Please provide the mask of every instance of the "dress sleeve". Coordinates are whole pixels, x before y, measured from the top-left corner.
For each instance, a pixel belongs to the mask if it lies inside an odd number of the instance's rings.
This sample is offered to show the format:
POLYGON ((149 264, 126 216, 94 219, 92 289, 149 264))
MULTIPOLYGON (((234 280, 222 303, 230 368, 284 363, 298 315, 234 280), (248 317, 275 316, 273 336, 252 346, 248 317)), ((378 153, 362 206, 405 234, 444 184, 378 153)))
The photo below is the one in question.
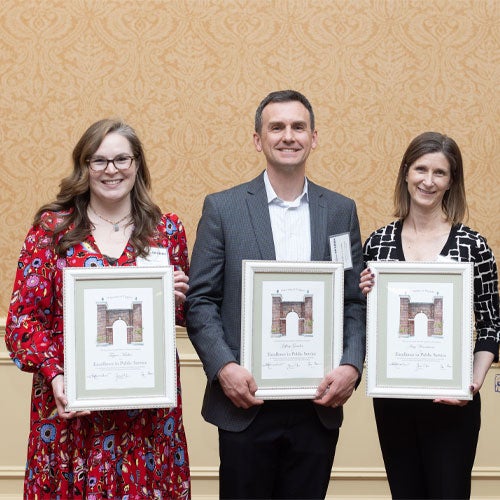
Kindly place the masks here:
POLYGON ((380 242, 380 239, 375 231, 366 240, 363 246, 363 255, 364 267, 367 267, 367 263, 370 261, 379 260, 377 257, 377 246, 380 242))
POLYGON ((363 255, 364 267, 367 267, 367 264, 372 258, 371 246, 372 242, 372 235, 370 235, 370 237, 364 242, 363 249, 363 255))
MULTIPOLYGON (((170 263, 177 269, 183 270, 186 275, 189 275, 189 263, 187 241, 185 230, 183 224, 177 215, 173 213, 169 213, 164 216, 165 228, 165 234, 168 240, 168 247, 170 263)), ((180 326, 185 326, 184 305, 182 304, 176 307, 176 324, 180 326)))
POLYGON ((476 339, 475 352, 482 351, 487 351, 492 352, 495 356, 495 362, 498 362, 499 356, 500 330, 499 296, 498 291, 498 277, 496 261, 493 253, 483 238, 480 236, 474 252, 474 307, 476 334, 476 339))
MULTIPOLYGON (((59 286, 59 293, 62 283, 56 283, 56 270, 58 263, 58 258, 54 251, 51 236, 40 226, 30 228, 19 257, 11 301, 7 317, 5 340, 12 359, 21 370, 32 372, 39 372, 49 381, 57 375, 63 373, 63 330, 62 307, 57 298, 62 295, 55 292, 59 286)), ((64 259, 60 260, 59 265, 63 265, 64 259)))

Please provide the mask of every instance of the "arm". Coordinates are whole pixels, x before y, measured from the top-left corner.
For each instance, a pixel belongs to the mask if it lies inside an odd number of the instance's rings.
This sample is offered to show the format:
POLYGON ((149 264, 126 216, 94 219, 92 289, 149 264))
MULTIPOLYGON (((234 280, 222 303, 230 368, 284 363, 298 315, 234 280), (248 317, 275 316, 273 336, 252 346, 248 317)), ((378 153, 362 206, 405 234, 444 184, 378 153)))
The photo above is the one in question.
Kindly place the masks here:
POLYGON ((484 238, 480 237, 478 243, 474 249, 474 311, 476 335, 475 353, 486 351, 493 354, 493 361, 498 362, 499 358, 500 330, 500 317, 498 283, 498 275, 496 261, 492 251, 488 246, 484 238))
POLYGON ((369 268, 366 268, 361 272, 360 277, 359 287, 364 296, 367 296, 368 294, 372 289, 374 284, 374 280, 375 276, 369 268))
MULTIPOLYGON (((474 354, 473 365, 473 381, 470 390, 474 396, 478 393, 484 382, 487 373, 493 361, 494 356, 492 353, 485 351, 479 351, 474 354)), ((462 400, 451 398, 440 398, 433 401, 438 403, 455 406, 465 406, 468 402, 468 400, 462 400)))
MULTIPOLYGON (((62 289, 62 277, 55 278, 58 258, 54 253, 49 234, 39 227, 33 227, 28 233, 19 258, 12 296, 7 318, 5 341, 11 357, 21 370, 32 372, 40 372, 49 383, 56 375, 63 374, 63 331, 62 304, 57 301, 57 291, 62 289)), ((63 265, 64 258, 59 262, 63 265)))
MULTIPOLYGON (((190 288, 186 302, 187 329, 189 337, 202 361, 209 384, 219 383, 227 397, 238 407, 246 408, 262 402, 253 396, 257 387, 253 378, 247 370, 239 365, 237 355, 239 344, 231 335, 232 331, 223 320, 222 311, 224 300, 240 301, 241 287, 241 261, 236 259, 229 264, 225 238, 223 217, 214 197, 210 196, 205 199, 202 216, 198 226, 196 241, 192 253, 190 276, 190 288), (226 281, 226 273, 229 277, 226 281)), ((237 308, 230 314, 238 316, 237 308)))
MULTIPOLYGON (((394 240, 394 230, 389 230, 390 239, 382 245, 382 236, 386 228, 381 228, 377 231, 373 232, 365 242, 363 248, 363 256, 364 266, 367 266, 370 261, 387 260, 396 260, 398 256, 397 255, 394 240)), ((360 274, 359 287, 365 298, 373 288, 375 275, 369 268, 365 267, 360 274)), ((395 226, 391 224, 387 228, 391 228, 395 226)))
POLYGON ((360 382, 365 355, 366 329, 366 302, 359 288, 359 276, 363 267, 363 263, 359 224, 355 205, 353 204, 350 220, 350 233, 353 268, 344 272, 344 323, 343 354, 339 367, 328 373, 318 387, 315 403, 325 406, 342 406, 348 400, 355 388, 360 382))
POLYGON ((174 266, 174 289, 176 308, 176 325, 185 326, 184 308, 184 304, 189 287, 188 283, 189 267, 187 240, 184 226, 176 214, 170 213, 164 216, 163 220, 165 227, 161 229, 167 239, 166 243, 168 247, 170 263, 174 266))
MULTIPOLYGON (((470 390, 475 395, 481 388, 492 362, 498 361, 498 356, 500 337, 500 321, 498 291, 498 277, 495 259, 484 238, 479 237, 474 253, 474 309, 476 336, 476 342, 473 363, 473 382, 470 390)), ((446 404, 463 406, 468 402, 452 399, 440 399, 435 402, 446 404)))

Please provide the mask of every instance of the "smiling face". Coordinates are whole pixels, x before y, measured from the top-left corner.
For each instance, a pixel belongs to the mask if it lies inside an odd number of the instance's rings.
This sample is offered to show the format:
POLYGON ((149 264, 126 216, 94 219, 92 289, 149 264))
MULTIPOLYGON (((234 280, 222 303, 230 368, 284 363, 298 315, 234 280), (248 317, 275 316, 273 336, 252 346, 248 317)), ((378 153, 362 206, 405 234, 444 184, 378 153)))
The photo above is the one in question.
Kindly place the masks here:
POLYGON ((440 152, 424 154, 410 165, 407 172, 406 179, 408 192, 410 196, 410 207, 417 207, 428 210, 442 209, 442 204, 443 198, 451 185, 451 175, 449 163, 444 154, 440 152))
MULTIPOLYGON (((136 160, 134 160, 129 168, 125 170, 118 170, 110 161, 105 170, 97 172, 89 168, 89 184, 91 199, 94 205, 103 205, 129 200, 136 178, 137 170, 136 160)), ((133 156, 132 148, 127 138, 117 132, 112 132, 105 136, 99 147, 92 156, 92 158, 102 158, 110 160, 122 155, 133 156)))
POLYGON ((267 168, 279 171, 305 171, 305 164, 311 150, 317 146, 317 132, 311 129, 309 112, 303 104, 297 101, 288 101, 286 102, 272 102, 265 107, 262 112, 262 128, 260 133, 254 133, 254 144, 257 151, 264 153, 267 161, 267 168))

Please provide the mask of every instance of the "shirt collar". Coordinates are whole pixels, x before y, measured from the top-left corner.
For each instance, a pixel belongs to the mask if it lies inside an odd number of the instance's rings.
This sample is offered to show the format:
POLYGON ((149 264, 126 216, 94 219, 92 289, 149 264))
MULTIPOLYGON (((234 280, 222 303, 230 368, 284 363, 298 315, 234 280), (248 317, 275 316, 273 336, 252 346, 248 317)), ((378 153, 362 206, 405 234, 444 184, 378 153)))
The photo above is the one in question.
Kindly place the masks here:
POLYGON ((304 177, 304 185, 302 193, 295 200, 291 202, 285 202, 278 197, 273 188, 270 182, 267 171, 266 169, 264 172, 264 180, 266 191, 268 204, 275 202, 283 203, 287 205, 291 205, 295 206, 300 204, 303 198, 308 203, 308 182, 307 177, 304 177))

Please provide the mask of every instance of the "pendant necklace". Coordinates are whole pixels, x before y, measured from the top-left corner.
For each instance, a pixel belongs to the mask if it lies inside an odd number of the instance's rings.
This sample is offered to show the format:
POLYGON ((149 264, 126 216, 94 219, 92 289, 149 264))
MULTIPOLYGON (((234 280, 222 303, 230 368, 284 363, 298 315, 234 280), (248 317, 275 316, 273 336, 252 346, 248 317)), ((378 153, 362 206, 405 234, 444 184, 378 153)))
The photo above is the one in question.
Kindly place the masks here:
POLYGON ((104 217, 96 212, 90 204, 89 203, 89 207, 91 210, 96 216, 112 225, 115 232, 119 232, 119 224, 124 221, 130 217, 130 213, 125 216, 119 220, 115 222, 112 221, 104 217))

